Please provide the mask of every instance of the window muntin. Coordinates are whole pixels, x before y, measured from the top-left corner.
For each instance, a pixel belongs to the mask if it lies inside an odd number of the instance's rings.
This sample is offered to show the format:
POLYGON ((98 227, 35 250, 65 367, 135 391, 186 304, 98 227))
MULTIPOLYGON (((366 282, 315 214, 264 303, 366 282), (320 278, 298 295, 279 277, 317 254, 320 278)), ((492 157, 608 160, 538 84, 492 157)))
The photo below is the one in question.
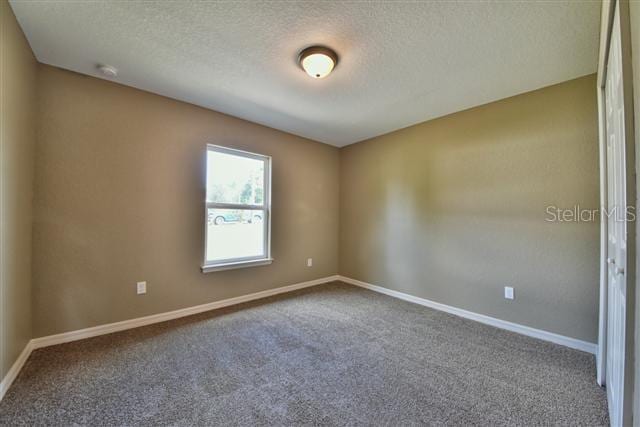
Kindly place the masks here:
POLYGON ((207 151, 205 229, 205 249, 203 269, 204 272, 270 262, 270 165, 271 157, 208 144, 207 151))

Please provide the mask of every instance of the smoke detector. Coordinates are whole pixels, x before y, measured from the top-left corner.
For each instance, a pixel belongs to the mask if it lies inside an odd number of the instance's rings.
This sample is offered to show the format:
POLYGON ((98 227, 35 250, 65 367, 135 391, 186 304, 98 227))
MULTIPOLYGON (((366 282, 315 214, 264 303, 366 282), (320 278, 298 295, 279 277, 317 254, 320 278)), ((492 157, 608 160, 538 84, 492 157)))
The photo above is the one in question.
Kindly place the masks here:
POLYGON ((98 71, 104 76, 111 79, 117 77, 118 73, 118 70, 114 67, 110 65, 102 64, 98 64, 97 67, 98 71))

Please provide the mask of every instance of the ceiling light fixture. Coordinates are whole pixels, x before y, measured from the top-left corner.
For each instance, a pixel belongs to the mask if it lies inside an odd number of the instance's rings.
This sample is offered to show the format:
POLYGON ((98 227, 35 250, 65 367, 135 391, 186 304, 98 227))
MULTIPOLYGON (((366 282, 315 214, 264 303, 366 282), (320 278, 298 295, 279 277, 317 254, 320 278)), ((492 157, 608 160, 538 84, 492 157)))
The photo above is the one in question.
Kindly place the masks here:
POLYGON ((334 50, 321 46, 311 46, 301 51, 298 60, 301 66, 308 75, 314 78, 323 78, 330 74, 337 64, 339 58, 334 50))

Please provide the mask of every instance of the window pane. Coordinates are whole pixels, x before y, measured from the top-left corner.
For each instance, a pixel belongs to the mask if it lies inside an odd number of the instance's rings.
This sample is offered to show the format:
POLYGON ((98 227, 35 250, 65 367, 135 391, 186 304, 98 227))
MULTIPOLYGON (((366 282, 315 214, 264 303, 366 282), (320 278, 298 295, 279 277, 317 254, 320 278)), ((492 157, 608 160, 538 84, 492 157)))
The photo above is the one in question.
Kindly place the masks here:
POLYGON ((263 243, 264 229, 266 223, 264 210, 248 210, 214 209, 208 208, 206 257, 207 261, 217 261, 238 258, 257 257, 266 256, 263 243))
POLYGON ((207 155, 207 201, 211 202, 253 205, 262 205, 264 200, 264 160, 250 158, 208 150, 207 155))

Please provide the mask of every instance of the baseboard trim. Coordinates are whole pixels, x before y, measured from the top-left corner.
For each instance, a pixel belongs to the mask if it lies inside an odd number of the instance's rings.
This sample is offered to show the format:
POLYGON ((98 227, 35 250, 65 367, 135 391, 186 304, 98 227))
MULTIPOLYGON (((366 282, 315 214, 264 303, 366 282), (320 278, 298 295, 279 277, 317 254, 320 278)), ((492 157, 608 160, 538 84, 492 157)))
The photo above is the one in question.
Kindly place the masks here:
POLYGON ((51 346, 93 337, 112 333, 171 320, 242 303, 260 299, 309 287, 333 281, 339 280, 337 275, 322 278, 240 296, 186 308, 108 324, 33 339, 32 344, 33 349, 51 346))
POLYGON ((550 332, 515 323, 495 318, 447 305, 383 287, 343 276, 339 276, 339 280, 343 282, 414 303, 489 325, 502 329, 561 345, 574 349, 590 353, 595 355, 597 351, 597 344, 584 341, 550 332))
POLYGON ((4 378, 0 383, 0 401, 1 401, 26 362, 32 351, 36 349, 84 339, 126 330, 188 316, 221 308, 235 305, 297 290, 339 280, 338 274, 322 278, 258 292, 173 311, 112 323, 54 335, 31 339, 27 344, 4 378))
POLYGON ((25 346, 23 350, 20 354, 3 379, 0 383, 0 400, 1 402, 6 393, 20 372, 31 353, 33 349, 32 340, 30 340, 25 346))
POLYGON ((191 307, 123 321, 33 339, 29 341, 0 384, 0 402, 26 362, 32 351, 36 349, 70 342, 149 325, 260 299, 334 281, 340 281, 404 300, 496 327, 594 354, 598 346, 595 344, 487 316, 439 303, 429 300, 343 276, 339 275, 335 275, 322 278, 240 296, 191 307))

